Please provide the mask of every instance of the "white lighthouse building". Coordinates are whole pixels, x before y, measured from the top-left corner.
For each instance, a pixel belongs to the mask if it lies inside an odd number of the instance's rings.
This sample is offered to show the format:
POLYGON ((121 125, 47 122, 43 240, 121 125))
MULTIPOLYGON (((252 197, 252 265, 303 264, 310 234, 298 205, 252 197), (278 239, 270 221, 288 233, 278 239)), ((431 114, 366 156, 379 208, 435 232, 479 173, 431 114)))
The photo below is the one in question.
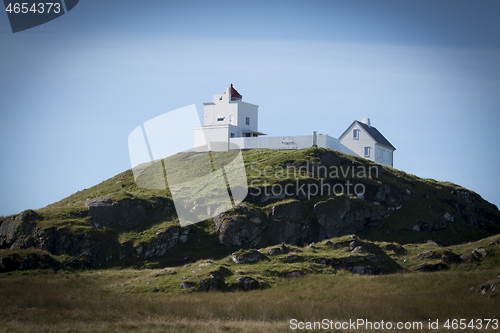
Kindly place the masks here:
POLYGON ((208 103, 204 103, 204 125, 195 127, 195 147, 199 147, 197 150, 204 150, 200 147, 208 146, 208 150, 225 150, 229 149, 229 143, 231 138, 245 137, 244 138, 258 137, 265 134, 258 131, 258 106, 253 104, 242 101, 242 97, 231 84, 223 94, 217 94, 213 96, 213 101, 208 103), (217 148, 212 144, 217 142, 217 148), (226 146, 220 144, 227 143, 226 146))
POLYGON ((355 120, 338 139, 330 136, 321 134, 290 136, 267 136, 258 130, 258 106, 253 104, 242 101, 242 97, 231 84, 223 94, 213 95, 213 102, 204 103, 204 125, 195 127, 195 151, 226 151, 232 149, 255 149, 259 148, 276 149, 301 149, 315 146, 327 148, 347 154, 365 158, 384 165, 393 167, 393 153, 396 149, 375 127, 371 126, 370 118, 364 118, 362 122, 355 120))

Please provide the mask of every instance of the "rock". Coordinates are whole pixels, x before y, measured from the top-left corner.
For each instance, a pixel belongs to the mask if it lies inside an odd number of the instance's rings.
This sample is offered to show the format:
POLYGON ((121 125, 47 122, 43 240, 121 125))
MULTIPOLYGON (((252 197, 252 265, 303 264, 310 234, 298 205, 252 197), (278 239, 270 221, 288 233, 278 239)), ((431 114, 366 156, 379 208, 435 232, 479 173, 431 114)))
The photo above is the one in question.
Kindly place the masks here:
POLYGON ((271 218, 275 219, 298 220, 302 220, 305 216, 305 210, 302 204, 298 201, 293 201, 284 203, 272 207, 271 218))
POLYGON ((200 281, 200 289, 204 291, 214 291, 219 290, 222 285, 223 285, 223 281, 220 277, 220 276, 219 272, 215 271, 211 272, 208 279, 205 278, 200 281))
POLYGON ((27 270, 41 268, 48 268, 60 266, 60 263, 50 256, 43 254, 44 255, 39 255, 35 253, 28 253, 27 255, 21 256, 17 254, 12 254, 7 257, 0 258, 0 272, 7 272, 17 270, 27 270))
POLYGON ((294 270, 286 274, 286 277, 289 278, 293 277, 297 277, 301 275, 301 272, 298 270, 294 270))
POLYGON ((180 243, 185 243, 188 239, 189 229, 182 229, 178 227, 171 227, 166 230, 159 233, 157 231, 157 237, 153 238, 152 237, 148 243, 143 243, 135 250, 139 256, 144 251, 144 258, 147 259, 155 257, 160 257, 165 255, 169 249, 180 243))
POLYGON ((88 201, 84 204, 89 208, 89 214, 92 218, 94 224, 96 228, 107 225, 118 225, 124 227, 129 227, 140 223, 145 220, 146 216, 147 206, 142 200, 125 199, 118 201, 114 201, 107 197, 104 197, 88 201))
POLYGON ((24 243, 25 239, 33 234, 34 226, 33 221, 39 218, 38 214, 32 210, 27 210, 16 216, 12 216, 5 219, 1 221, 0 228, 0 248, 8 248, 14 246, 13 248, 25 248, 24 243))
POLYGON ((363 200, 352 200, 346 195, 341 195, 329 199, 324 202, 317 203, 314 207, 318 222, 326 233, 326 238, 338 237, 359 232, 369 226, 375 226, 381 221, 384 214, 384 209, 379 206, 372 206, 363 200))
POLYGON ((235 279, 238 282, 238 286, 240 290, 254 290, 259 288, 259 282, 256 280, 248 276, 241 276, 235 279))
POLYGON ((329 261, 325 258, 314 258, 316 259, 312 259, 312 263, 313 262, 317 264, 326 265, 328 262, 329 261))
POLYGON ((254 223, 250 222, 239 216, 231 216, 231 214, 239 214, 242 209, 240 206, 238 209, 220 214, 214 217, 214 224, 218 234, 218 240, 220 244, 228 246, 240 246, 243 244, 254 246, 258 244, 257 239, 265 225, 262 228, 254 223))
POLYGON ((289 255, 285 257, 284 260, 288 262, 292 262, 298 259, 300 257, 296 255, 289 255))
POLYGON ((194 286, 193 285, 193 284, 189 282, 181 282, 180 285, 181 288, 184 289, 188 289, 194 286))
POLYGON ((371 266, 354 266, 351 268, 351 272, 356 274, 365 275, 371 275, 373 274, 373 270, 371 266))
POLYGON ((263 256, 260 252, 254 250, 250 250, 248 251, 239 251, 231 255, 231 259, 236 263, 239 264, 255 262, 261 260, 263 256))
POLYGON ((453 216, 448 212, 446 212, 443 217, 444 217, 445 220, 451 222, 455 221, 454 220, 453 216))
POLYGON ((414 225, 412 229, 415 231, 420 231, 420 226, 418 225, 414 225))
POLYGON ((481 248, 473 248, 472 251, 472 255, 477 259, 481 259, 479 258, 485 257, 489 254, 488 253, 485 249, 481 248))
POLYGON ((438 258, 438 257, 435 251, 430 250, 428 251, 427 251, 418 255, 417 255, 416 259, 420 260, 425 259, 433 259, 438 258))
POLYGON ((414 268, 416 270, 420 272, 429 272, 441 270, 446 268, 446 266, 445 265, 441 263, 435 264, 422 263, 414 268))
POLYGON ((368 253, 368 251, 362 246, 358 246, 354 248, 351 252, 352 253, 368 253))
POLYGON ((429 232, 432 232, 445 229, 447 227, 446 220, 442 220, 431 222, 419 221, 417 225, 419 227, 417 228, 414 226, 413 230, 429 232))
POLYGON ((348 247, 350 251, 354 250, 357 247, 362 245, 362 243, 356 240, 350 242, 348 247))
POLYGON ((434 270, 434 266, 430 264, 424 263, 419 265, 414 269, 420 272, 430 272, 434 270))
POLYGON ((478 260, 473 255, 469 254, 465 254, 465 255, 460 256, 460 259, 459 260, 463 262, 472 262, 478 260))
POLYGON ((316 220, 309 218, 301 222, 303 223, 295 222, 281 221, 269 222, 265 235, 271 239, 272 243, 279 244, 286 244, 302 246, 306 244, 326 238, 325 232, 316 220))
POLYGON ((271 256, 279 255, 287 252, 288 251, 285 245, 283 244, 276 248, 272 248, 268 250, 268 254, 271 256))
POLYGON ((366 261, 367 258, 364 256, 352 256, 350 255, 346 257, 341 259, 342 262, 348 265, 354 264, 355 263, 362 262, 366 261))

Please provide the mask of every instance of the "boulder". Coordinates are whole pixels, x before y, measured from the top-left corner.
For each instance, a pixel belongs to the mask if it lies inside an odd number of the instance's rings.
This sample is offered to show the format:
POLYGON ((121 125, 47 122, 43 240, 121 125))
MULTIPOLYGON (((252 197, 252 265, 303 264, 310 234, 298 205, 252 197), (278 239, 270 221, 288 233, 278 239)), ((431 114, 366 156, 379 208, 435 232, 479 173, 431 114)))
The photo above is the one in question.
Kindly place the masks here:
POLYGON ((253 250, 248 250, 250 251, 239 251, 231 255, 231 259, 236 263, 238 264, 249 263, 255 262, 261 260, 263 257, 261 253, 257 251, 253 250))
POLYGON ((1 222, 0 227, 0 248, 9 248, 15 244, 14 248, 24 248, 24 239, 32 235, 34 228, 34 224, 30 222, 39 218, 38 214, 32 210, 27 210, 16 216, 8 217, 1 222))
POLYGON ((368 249, 367 251, 363 246, 358 246, 354 248, 351 252, 352 253, 368 253, 368 249))
POLYGON ((373 270, 371 266, 365 266, 357 265, 359 266, 354 266, 349 270, 353 273, 363 275, 371 275, 373 274, 373 270))
POLYGON ((247 276, 241 276, 235 279, 238 283, 238 286, 240 290, 253 290, 258 289, 260 285, 259 282, 251 277, 247 276))
POLYGON ((287 249, 285 245, 283 244, 276 248, 272 248, 268 250, 268 255, 273 256, 282 254, 287 252, 287 249))
POLYGON ((271 215, 270 217, 274 219, 299 220, 304 219, 305 215, 305 210, 302 204, 298 201, 292 201, 288 202, 274 206, 272 208, 271 215))
POLYGON ((285 275, 288 278, 299 277, 301 274, 302 273, 298 270, 294 270, 290 272, 285 275))

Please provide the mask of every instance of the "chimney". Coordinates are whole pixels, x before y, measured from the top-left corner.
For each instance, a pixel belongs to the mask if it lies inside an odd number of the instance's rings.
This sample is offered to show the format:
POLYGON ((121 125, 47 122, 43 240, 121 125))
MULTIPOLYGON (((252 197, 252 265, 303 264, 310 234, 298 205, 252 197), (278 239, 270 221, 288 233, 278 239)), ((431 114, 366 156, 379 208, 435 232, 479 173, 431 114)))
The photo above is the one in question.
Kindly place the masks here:
POLYGON ((363 118, 362 123, 363 123, 369 126, 370 127, 371 127, 370 118, 363 118))
POLYGON ((313 142, 312 147, 317 147, 317 132, 315 131, 313 131, 313 142))

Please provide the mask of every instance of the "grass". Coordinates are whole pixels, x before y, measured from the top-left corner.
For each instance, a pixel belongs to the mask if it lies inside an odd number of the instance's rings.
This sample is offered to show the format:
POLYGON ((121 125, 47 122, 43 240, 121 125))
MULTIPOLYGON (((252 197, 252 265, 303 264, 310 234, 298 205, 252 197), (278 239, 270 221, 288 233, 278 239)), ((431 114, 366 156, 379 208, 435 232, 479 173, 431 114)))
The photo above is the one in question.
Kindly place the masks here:
POLYGON ((0 295, 2 302, 0 309, 1 332, 86 332, 90 331, 125 332, 191 332, 195 331, 214 332, 288 332, 291 318, 301 321, 319 321, 325 318, 334 320, 365 319, 373 321, 420 321, 425 323, 430 319, 443 321, 450 318, 498 318, 499 298, 488 299, 477 293, 468 291, 471 286, 476 286, 493 279, 500 273, 500 268, 481 271, 461 272, 438 272, 425 274, 409 273, 397 273, 383 276, 325 275, 312 275, 284 280, 271 289, 247 292, 225 293, 218 292, 200 293, 130 293, 122 291, 128 286, 119 287, 134 279, 146 285, 150 275, 160 270, 113 270, 78 273, 64 272, 55 273, 43 272, 0 278, 0 295))
MULTIPOLYGON (((298 176, 301 182, 318 183, 318 175, 306 174, 303 167, 308 164, 313 165, 329 154, 337 159, 341 167, 361 166, 365 167, 378 166, 380 170, 379 177, 356 179, 356 183, 362 183, 371 188, 384 184, 392 186, 405 194, 408 189, 413 197, 402 203, 400 209, 394 211, 375 229, 366 229, 360 236, 376 241, 395 241, 401 243, 417 243, 431 239, 445 245, 457 244, 471 240, 478 240, 493 234, 474 227, 463 219, 455 215, 455 221, 448 224, 447 229, 434 232, 414 232, 412 227, 420 222, 432 223, 440 219, 447 212, 453 212, 454 206, 449 203, 457 199, 457 191, 463 192, 476 208, 497 212, 487 218, 500 220, 500 216, 496 207, 483 200, 476 194, 450 182, 440 182, 430 179, 423 179, 396 169, 378 165, 370 161, 322 148, 310 148, 299 150, 285 150, 281 151, 262 149, 251 150, 242 152, 249 184, 254 181, 255 186, 264 187, 279 183, 283 185, 295 181, 298 176), (297 172, 302 166, 301 175, 297 172)), ((88 209, 84 204, 89 200, 105 197, 118 201, 126 198, 141 200, 145 203, 153 203, 155 198, 161 197, 172 199, 169 189, 157 190, 145 189, 136 185, 132 171, 128 170, 90 188, 78 192, 60 201, 41 209, 37 210, 36 227, 64 229, 74 234, 83 235, 102 233, 98 238, 103 239, 109 236, 108 231, 101 229, 95 230, 91 217, 87 216, 88 209)), ((229 158, 222 153, 211 155, 205 153, 197 154, 192 152, 178 154, 168 158, 165 167, 175 181, 182 184, 186 181, 205 174, 207 170, 202 167, 210 160, 217 166, 216 162, 229 158)), ((118 243, 130 242, 135 245, 149 240, 159 228, 164 228, 179 224, 176 214, 162 214, 158 216, 148 216, 139 226, 124 232, 117 231, 118 243)), ((203 189, 195 182, 185 185, 192 187, 192 193, 204 197, 207 205, 220 199, 212 194, 218 177, 214 176, 214 181, 203 189)), ((246 202, 265 217, 274 206, 284 203, 289 199, 282 200, 276 199, 261 203, 246 202)), ((314 215, 313 206, 318 202, 328 200, 328 195, 312 197, 309 201, 302 201, 307 215, 314 215)), ((350 179, 351 173, 344 178, 340 171, 339 177, 325 181, 341 182, 350 179)), ((478 219, 495 230, 500 229, 481 217, 478 219)), ((204 231, 211 232, 212 227, 208 226, 204 231)), ((143 176, 148 177, 147 168, 143 176)), ((233 153, 229 151, 229 157, 233 157, 233 153)))
MULTIPOLYGON (((203 255, 206 259, 176 267, 149 269, 114 269, 89 271, 53 270, 18 271, 0 274, 0 332, 102 332, 194 332, 285 332, 290 330, 290 320, 307 321, 363 319, 372 321, 411 322, 426 323, 430 320, 462 319, 497 318, 500 297, 489 299, 479 293, 468 291, 473 286, 476 291, 481 284, 495 282, 500 273, 500 247, 496 244, 500 239, 498 235, 472 243, 443 247, 432 242, 402 245, 384 242, 373 242, 349 236, 330 239, 333 246, 322 243, 301 247, 286 245, 285 253, 269 257, 266 252, 275 246, 261 249, 264 259, 255 263, 236 264, 229 257, 213 258, 207 252, 203 255), (377 263, 384 266, 390 274, 375 276, 355 275, 347 271, 313 263, 311 259, 324 258, 328 259, 341 258, 351 255, 347 248, 335 246, 347 243, 355 239, 377 257, 377 263), (249 276, 266 285, 266 289, 241 292, 196 292, 179 288, 180 281, 195 283, 213 271, 219 271, 226 279, 226 283, 234 283, 237 276, 249 276), (432 264, 442 262, 444 256, 468 254, 474 248, 487 249, 488 255, 480 260, 468 263, 450 262, 447 270, 429 273, 418 273, 413 268, 424 262, 432 264), (287 279, 286 274, 295 270, 301 271, 302 276, 287 279), (429 259, 421 256, 431 250, 436 255, 429 259), (297 255, 298 259, 287 263, 286 256, 297 255)), ((438 331, 449 331, 442 326, 438 331)), ((239 250, 240 256, 248 250, 239 250)))
MULTIPOLYGON (((94 239, 93 245, 110 238, 94 249, 104 257, 111 253, 114 257, 102 265, 109 270, 73 271, 66 268, 54 272, 50 270, 18 271, 0 274, 0 332, 80 332, 97 331, 134 332, 195 331, 218 332, 289 332, 289 319, 311 321, 326 318, 345 320, 361 318, 372 320, 396 321, 459 318, 496 318, 499 298, 489 299, 468 289, 493 280, 500 274, 500 250, 498 245, 488 245, 500 238, 477 228, 458 217, 444 229, 431 232, 412 230, 413 226, 421 221, 432 223, 449 211, 453 200, 470 201, 475 208, 495 212, 499 211, 478 195, 455 184, 420 178, 392 168, 382 167, 378 178, 358 180, 369 186, 389 185, 403 193, 411 193, 410 197, 377 228, 366 229, 357 235, 378 261, 368 264, 382 267, 387 274, 383 276, 358 276, 344 270, 315 263, 316 259, 340 259, 351 255, 346 249, 317 244, 312 247, 288 246, 287 253, 271 257, 266 254, 272 246, 261 249, 265 259, 255 263, 237 264, 230 259, 230 253, 249 249, 220 246, 212 219, 190 226, 189 241, 171 248, 165 256, 146 260, 130 256, 120 261, 117 255, 123 245, 138 246, 154 240, 156 231, 178 225, 177 214, 168 212, 146 218, 140 225, 124 230, 117 227, 95 228, 84 202, 105 196, 115 200, 130 198, 152 203, 156 197, 172 198, 169 190, 149 190, 138 187, 130 170, 37 211, 36 226, 84 236, 77 247, 86 247, 85 239, 94 239), (250 276, 262 284, 266 289, 243 292, 193 292, 200 280, 215 270, 222 272, 226 283, 235 283, 238 276, 250 276), (445 257, 451 257, 444 271, 417 274, 414 268, 423 263, 433 264, 444 263, 445 257), (459 263, 455 258, 471 253, 472 248, 483 248, 489 255, 479 260, 459 263), (195 287, 184 290, 179 287, 182 276, 189 276, 183 281, 193 283, 195 287), (291 271, 301 271, 301 277, 286 278, 291 271), (434 257, 424 258, 421 254, 433 250, 434 257), (288 255, 298 255, 297 259, 290 262, 285 261, 288 255), (180 265, 179 260, 187 257, 190 264, 180 265)), ((268 185, 293 181, 296 173, 272 172, 268 178, 263 176, 265 169, 295 168, 316 163, 327 153, 335 155, 343 166, 353 165, 372 166, 372 162, 320 148, 287 151, 259 150, 243 151, 243 157, 249 182, 253 179, 265 180, 268 185)), ((210 155, 189 153, 175 155, 171 162, 184 167, 171 169, 180 182, 202 174, 201 166, 210 155)), ((271 213, 273 207, 296 201, 289 199, 247 204, 262 217, 271 213)), ((314 215, 313 205, 330 198, 317 196, 307 201, 300 201, 306 216, 314 215)), ((42 251, 22 250, 1 250, 0 259, 11 255, 48 254, 42 251)), ((52 258, 62 264, 68 262, 77 253, 66 253, 52 258)), ((319 178, 302 172, 303 182, 318 182, 319 178)), ((336 244, 352 241, 349 235, 330 240, 336 244)), ((268 246, 265 236, 260 246, 268 246)), ((208 185, 204 190, 208 193, 213 189, 208 185)), ((153 177, 146 172, 143 177, 153 177)))

